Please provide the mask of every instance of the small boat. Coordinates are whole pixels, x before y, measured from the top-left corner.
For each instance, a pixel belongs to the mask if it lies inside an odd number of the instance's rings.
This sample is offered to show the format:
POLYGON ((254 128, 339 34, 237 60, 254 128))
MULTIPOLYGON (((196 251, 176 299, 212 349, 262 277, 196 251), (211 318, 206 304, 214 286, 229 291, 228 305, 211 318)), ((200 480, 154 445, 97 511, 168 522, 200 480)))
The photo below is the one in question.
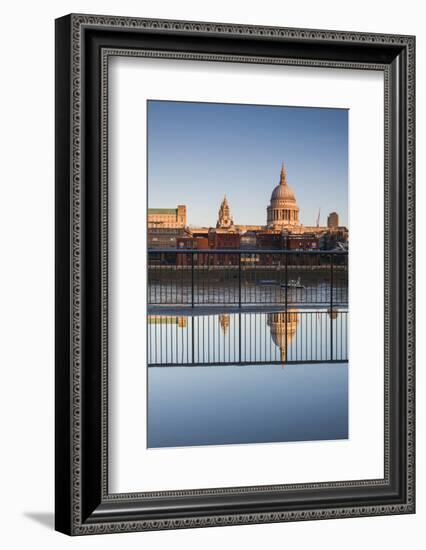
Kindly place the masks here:
POLYGON ((263 279, 256 282, 258 283, 256 284, 261 285, 276 285, 277 283, 277 281, 275 280, 267 279, 263 279))
POLYGON ((280 284, 281 288, 288 288, 305 289, 305 286, 301 284, 300 280, 300 276, 297 280, 293 279, 289 280, 287 284, 285 283, 280 284))

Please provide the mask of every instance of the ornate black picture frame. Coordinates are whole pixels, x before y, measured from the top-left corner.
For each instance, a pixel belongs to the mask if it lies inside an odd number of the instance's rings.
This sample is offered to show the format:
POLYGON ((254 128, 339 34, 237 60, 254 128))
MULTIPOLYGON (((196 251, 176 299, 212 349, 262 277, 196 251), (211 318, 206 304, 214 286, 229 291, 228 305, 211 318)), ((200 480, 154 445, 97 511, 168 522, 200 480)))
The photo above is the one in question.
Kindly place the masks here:
POLYGON ((414 293, 415 43, 414 36, 407 36, 177 21, 72 14, 56 20, 56 530, 75 535, 319 519, 415 513, 414 411, 414 293), (384 479, 323 483, 243 487, 145 493, 110 494, 108 490, 107 445, 108 364, 107 237, 107 195, 108 191, 107 144, 108 100, 107 91, 108 57, 117 55, 145 57, 364 69, 383 71, 385 86, 384 202, 385 214, 385 292, 384 479))

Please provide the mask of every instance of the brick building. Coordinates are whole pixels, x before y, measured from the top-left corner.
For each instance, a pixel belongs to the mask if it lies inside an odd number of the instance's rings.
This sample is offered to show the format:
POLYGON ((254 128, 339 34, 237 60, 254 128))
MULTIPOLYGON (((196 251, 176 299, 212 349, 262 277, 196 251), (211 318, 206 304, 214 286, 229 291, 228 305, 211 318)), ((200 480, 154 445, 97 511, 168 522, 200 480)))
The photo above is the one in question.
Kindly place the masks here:
POLYGON ((187 226, 186 205, 179 205, 175 208, 148 208, 148 228, 183 228, 187 226))

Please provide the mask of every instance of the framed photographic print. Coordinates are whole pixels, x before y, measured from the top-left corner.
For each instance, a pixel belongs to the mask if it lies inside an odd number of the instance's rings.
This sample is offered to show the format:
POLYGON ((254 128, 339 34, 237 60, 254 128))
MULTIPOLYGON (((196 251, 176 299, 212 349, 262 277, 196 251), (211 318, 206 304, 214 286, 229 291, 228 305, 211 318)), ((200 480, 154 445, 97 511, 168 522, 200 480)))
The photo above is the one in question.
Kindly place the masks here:
POLYGON ((413 36, 386 35, 72 14, 56 20, 56 530, 72 535, 414 513, 414 450, 414 93, 415 41, 413 36))

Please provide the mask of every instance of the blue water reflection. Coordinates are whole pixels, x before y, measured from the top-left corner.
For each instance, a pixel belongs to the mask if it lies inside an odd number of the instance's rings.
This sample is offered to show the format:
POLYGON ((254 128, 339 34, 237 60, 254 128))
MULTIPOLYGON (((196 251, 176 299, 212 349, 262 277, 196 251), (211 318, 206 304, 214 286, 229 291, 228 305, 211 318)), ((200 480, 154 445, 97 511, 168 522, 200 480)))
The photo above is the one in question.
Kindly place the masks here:
POLYGON ((343 439, 348 438, 348 363, 289 365, 284 368, 274 365, 249 366, 156 368, 149 370, 148 425, 148 447, 168 447, 198 445, 209 445, 343 439))
MULTIPOLYGON (((348 435, 348 362, 327 362, 305 363, 303 354, 299 363, 232 365, 215 366, 210 363, 199 366, 162 366, 148 367, 148 447, 167 447, 301 441, 346 439, 348 435)), ((173 324, 169 318, 162 320, 155 316, 150 320, 160 341, 155 343, 155 347, 175 347, 178 336, 165 337, 171 330, 185 333, 194 321, 190 318, 179 317, 173 324)), ((309 335, 323 334, 311 328, 316 319, 320 323, 320 316, 304 317, 299 314, 294 334, 287 328, 287 343, 294 346, 296 332, 309 327, 309 335)), ((278 341, 274 332, 276 328, 269 317, 263 314, 258 317, 259 331, 268 330, 275 349, 273 356, 280 360, 282 339, 278 341)), ((211 323, 217 322, 221 328, 222 334, 232 334, 232 325, 247 324, 248 320, 238 319, 237 313, 223 331, 224 319, 213 315, 205 330, 212 331, 211 323)), ((339 323, 338 314, 326 315, 334 323, 339 323)), ((216 353, 212 345, 205 358, 211 359, 216 353)), ((233 337, 229 340, 232 346, 238 345, 238 340, 233 337)), ((204 330, 199 330, 196 337, 203 339, 204 330)), ((342 337, 337 330, 333 336, 337 340, 342 337)), ((291 320, 295 327, 296 321, 294 315, 291 320)), ((346 349, 346 332, 343 343, 346 349)))

